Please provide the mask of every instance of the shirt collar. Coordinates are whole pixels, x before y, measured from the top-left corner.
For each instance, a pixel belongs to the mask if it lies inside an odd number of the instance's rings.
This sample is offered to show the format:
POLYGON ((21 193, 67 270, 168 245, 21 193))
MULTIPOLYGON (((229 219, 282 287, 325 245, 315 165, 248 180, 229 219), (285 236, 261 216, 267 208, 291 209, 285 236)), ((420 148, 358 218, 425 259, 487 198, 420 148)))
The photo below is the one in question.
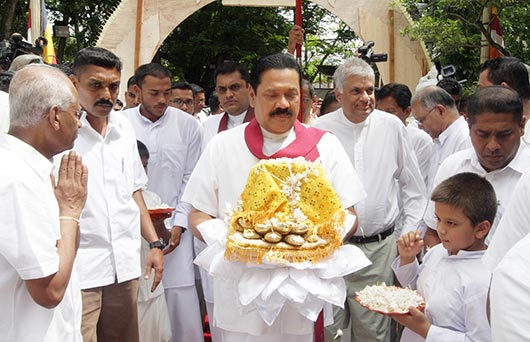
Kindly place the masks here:
POLYGON ((445 252, 444 258, 451 259, 449 260, 462 259, 481 259, 485 253, 487 251, 485 250, 473 251, 469 251, 461 250, 455 255, 449 255, 449 251, 445 250, 446 254, 445 252))
POLYGON ((458 130, 462 129, 462 125, 466 125, 466 122, 463 116, 461 116, 450 125, 440 134, 438 138, 437 138, 441 145, 443 145, 447 139, 451 136, 455 134, 458 130))
POLYGON ((494 170, 489 173, 485 171, 480 162, 474 148, 471 148, 472 153, 469 154, 466 159, 470 160, 473 166, 480 169, 489 174, 500 173, 507 169, 511 169, 517 172, 522 174, 528 167, 530 160, 530 150, 522 141, 516 153, 516 154, 510 163, 503 168, 502 169, 494 170))

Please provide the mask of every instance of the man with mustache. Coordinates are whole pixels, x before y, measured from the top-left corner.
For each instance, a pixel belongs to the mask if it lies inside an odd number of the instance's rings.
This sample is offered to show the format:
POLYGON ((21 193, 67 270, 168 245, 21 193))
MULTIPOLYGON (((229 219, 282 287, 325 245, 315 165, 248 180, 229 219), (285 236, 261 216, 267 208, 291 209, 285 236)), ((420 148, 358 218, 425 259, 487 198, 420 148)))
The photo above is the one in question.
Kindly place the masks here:
POLYGON ((151 269, 155 269, 153 291, 161 280, 163 267, 163 246, 153 226, 141 192, 147 181, 139 155, 134 131, 128 120, 120 113, 112 110, 119 92, 121 69, 122 64, 118 57, 109 51, 101 48, 93 47, 80 50, 74 59, 72 80, 79 94, 79 102, 88 115, 82 123, 74 148, 81 155, 89 170, 88 189, 88 199, 80 220, 80 245, 77 256, 76 264, 81 284, 83 304, 82 332, 84 341, 124 340, 134 342, 138 340, 137 302, 138 278, 142 272, 140 268, 140 234, 150 245, 151 249, 147 257, 145 277, 151 276, 151 269))
POLYGON ((79 236, 79 220, 87 195, 87 169, 74 151, 63 155, 60 165, 57 185, 49 178, 54 165, 49 160, 55 155, 72 148, 84 112, 80 108, 77 93, 69 79, 61 71, 46 65, 27 65, 17 72, 10 85, 10 126, 8 134, 0 134, 0 158, 3 164, 0 170, 0 200, 2 211, 0 219, 0 266, 2 270, 0 308, 4 316, 0 321, 3 341, 62 341, 81 342, 81 297, 74 266, 79 236))
MULTIPOLYGON (((255 111, 255 118, 249 122, 220 133, 213 137, 201 156, 184 192, 182 199, 193 206, 189 221, 194 234, 199 239, 203 239, 196 226, 215 218, 225 219, 227 204, 233 207, 237 204, 239 197, 245 186, 247 177, 252 167, 263 159, 305 157, 308 161, 318 157, 322 161, 327 177, 337 192, 344 207, 353 209, 353 205, 363 198, 364 194, 356 173, 335 136, 320 130, 306 127, 296 120, 300 108, 301 86, 301 71, 295 59, 288 54, 276 54, 263 57, 255 64, 250 76, 250 103, 255 111)), ((283 308, 272 325, 268 325, 255 310, 248 310, 242 307, 236 295, 237 285, 233 280, 215 279, 214 284, 214 301, 215 325, 219 332, 219 341, 313 341, 313 322, 288 308, 283 308)), ((355 226, 347 234, 353 234, 355 226)))
POLYGON ((195 284, 193 260, 193 239, 191 234, 185 231, 188 227, 188 216, 191 209, 190 205, 179 200, 201 152, 201 135, 198 120, 182 110, 169 106, 169 102, 172 94, 170 72, 159 63, 150 63, 138 67, 134 76, 137 82, 133 90, 141 100, 140 106, 122 112, 133 126, 138 140, 144 142, 150 154, 148 169, 149 182, 148 189, 159 195, 163 202, 176 209, 170 221, 170 229, 159 233, 169 247, 165 251, 165 268, 163 283, 171 325, 172 335, 171 341, 198 341, 203 338, 198 299, 195 284))
POLYGON ((406 128, 400 120, 394 115, 375 109, 375 75, 369 64, 359 58, 351 57, 339 66, 334 74, 335 90, 336 96, 342 107, 336 111, 318 118, 312 127, 328 130, 339 138, 361 179, 368 197, 355 206, 359 221, 359 228, 349 242, 359 247, 372 262, 371 266, 345 277, 348 290, 348 295, 344 309, 334 308, 335 324, 326 330, 326 340, 330 341, 351 322, 351 334, 354 341, 378 341, 385 342, 390 340, 390 318, 364 309, 353 300, 355 292, 378 282, 393 283, 393 276, 391 265, 397 253, 394 229, 404 234, 418 229, 426 206, 425 185, 407 138, 406 128), (403 227, 394 227, 400 211, 404 214, 403 227), (398 195, 402 201, 402 209, 398 201, 398 195))

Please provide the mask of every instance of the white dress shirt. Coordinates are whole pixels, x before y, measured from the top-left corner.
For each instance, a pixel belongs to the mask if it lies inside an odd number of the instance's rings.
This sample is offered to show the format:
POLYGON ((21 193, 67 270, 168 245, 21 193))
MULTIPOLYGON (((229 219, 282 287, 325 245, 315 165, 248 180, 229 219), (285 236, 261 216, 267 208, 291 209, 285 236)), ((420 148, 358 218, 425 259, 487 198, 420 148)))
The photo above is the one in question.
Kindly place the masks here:
MULTIPOLYGON (((189 181, 183 196, 183 201, 189 202, 197 209, 214 217, 224 219, 227 206, 235 207, 242 191, 245 187, 250 170, 259 160, 249 150, 245 142, 244 135, 246 123, 230 130, 217 134, 208 145, 202 155, 189 181)), ((284 308, 272 326, 268 326, 259 315, 256 310, 249 312, 241 312, 233 281, 216 281, 214 285, 215 289, 214 306, 216 325, 224 330, 254 335, 285 334, 294 334, 299 335, 312 334, 314 327, 314 323, 305 318, 292 309, 284 308)), ((365 196, 361 183, 338 140, 332 134, 325 134, 317 145, 321 161, 329 179, 345 208, 352 206, 365 196)), ((284 147, 296 137, 293 129, 284 139, 284 143, 278 148, 284 147)), ((270 142, 269 134, 265 134, 264 141, 264 149, 270 153, 270 142)))
MULTIPOLYGON (((176 108, 168 107, 165 114, 154 123, 140 114, 141 105, 122 112, 132 124, 138 140, 142 141, 147 147, 150 154, 148 168, 148 189, 156 193, 163 201, 175 209, 170 224, 188 229, 188 216, 191 208, 189 204, 181 201, 182 194, 201 152, 201 129, 197 120, 192 116, 176 108)), ((163 278, 164 289, 194 285, 193 254, 193 240, 191 232, 184 232, 181 236, 181 241, 178 247, 172 252, 166 255, 164 259, 165 264, 163 278)))
POLYGON ((0 133, 0 157, 3 163, 0 169, 0 206, 2 210, 0 217, 0 288, 2 295, 0 299, 0 306, 3 316, 0 320, 1 340, 17 342, 36 341, 82 341, 81 330, 81 295, 75 272, 72 270, 71 279, 60 304, 56 308, 48 309, 37 304, 31 296, 24 281, 44 278, 59 272, 59 258, 56 246, 57 240, 61 240, 58 204, 54 194, 50 176, 54 165, 31 146, 12 136, 0 133))
POLYGON ((496 232, 491 241, 483 260, 490 270, 494 270, 498 263, 502 260, 505 255, 514 245, 525 237, 530 231, 530 213, 528 208, 530 189, 530 174, 527 170, 521 177, 518 183, 512 187, 513 194, 504 213, 503 217, 499 223, 496 232))
POLYGON ((528 326, 530 326, 530 317, 529 313, 530 307, 530 235, 526 235, 522 240, 518 242, 509 250, 493 272, 490 293, 490 304, 492 340, 496 342, 519 341, 528 341, 530 337, 528 326))
POLYGON ((421 267, 416 259, 411 263, 401 267, 399 257, 394 261, 392 268, 401 286, 416 289, 426 300, 425 314, 431 323, 426 340, 406 327, 401 338, 402 342, 430 341, 434 342, 467 341, 487 342, 491 340, 491 334, 486 313, 486 304, 491 273, 482 265, 481 261, 484 251, 474 251, 470 252, 461 250, 455 255, 449 255, 448 251, 440 244, 430 249, 425 255, 421 267))
POLYGON ((426 187, 429 185, 429 177, 431 158, 432 158, 433 142, 432 138, 424 131, 412 125, 408 125, 406 128, 410 146, 411 146, 415 154, 418 165, 426 187))
POLYGON ((433 181, 440 165, 446 158, 456 152, 472 147, 470 138, 468 125, 464 117, 462 115, 440 134, 438 138, 433 139, 434 144, 433 149, 432 158, 430 163, 429 182, 430 183, 427 189, 428 193, 432 193, 433 187, 433 181))
MULTIPOLYGON (((442 163, 434 180, 433 184, 434 188, 444 180, 459 173, 466 172, 470 172, 475 173, 487 179, 492 185, 496 194, 498 203, 497 214, 489 233, 487 241, 488 243, 493 236, 513 193, 514 188, 525 170, 530 166, 530 149, 523 144, 521 144, 516 154, 510 163, 502 169, 487 172, 481 165, 473 147, 456 153, 450 156, 442 163)), ((424 222, 432 229, 436 229, 437 221, 435 214, 433 201, 429 201, 428 205, 424 218, 424 222)))
MULTIPOLYGON (((203 129, 203 137, 202 150, 204 150, 209 141, 218 133, 219 125, 221 120, 225 113, 219 113, 221 114, 211 115, 204 121, 202 125, 203 129)), ((228 114, 228 121, 227 125, 228 129, 236 127, 242 124, 245 118, 247 111, 245 111, 239 115, 233 115, 228 114)))
MULTIPOLYGON (((331 132, 338 137, 360 177, 367 194, 366 199, 358 203, 355 207, 359 220, 359 224, 363 229, 366 236, 370 236, 383 232, 394 225, 400 212, 398 201, 398 191, 403 203, 403 215, 404 222, 402 233, 414 231, 419 227, 426 205, 426 194, 424 181, 407 139, 407 134, 404 124, 395 116, 375 109, 363 123, 355 124, 346 118, 341 108, 316 120, 312 127, 323 129, 331 132)), ((358 229, 355 235, 362 236, 362 230, 358 229)))
POLYGON ((10 124, 9 103, 9 98, 8 93, 4 92, 5 91, 0 91, 0 133, 7 133, 9 129, 10 124))
POLYGON ((119 112, 112 111, 109 116, 108 124, 105 136, 101 136, 85 119, 75 142, 74 150, 83 157, 83 162, 88 168, 88 198, 81 217, 80 232, 80 246, 77 254, 76 263, 82 289, 86 289, 113 284, 117 278, 118 284, 139 277, 141 273, 140 266, 140 246, 141 242, 140 211, 132 196, 134 192, 143 188, 148 181, 139 157, 134 130, 126 118, 119 112))

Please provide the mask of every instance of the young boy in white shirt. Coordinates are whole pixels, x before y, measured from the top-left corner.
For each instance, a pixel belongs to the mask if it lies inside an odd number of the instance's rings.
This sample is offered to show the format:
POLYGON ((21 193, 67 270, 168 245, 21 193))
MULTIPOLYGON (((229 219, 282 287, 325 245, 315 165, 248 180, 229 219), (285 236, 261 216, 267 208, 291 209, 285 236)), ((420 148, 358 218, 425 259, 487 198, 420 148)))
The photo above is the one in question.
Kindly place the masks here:
POLYGON ((438 185, 433 192, 431 198, 435 203, 435 211, 437 219, 437 231, 442 243, 431 248, 424 256, 423 262, 420 266, 415 256, 422 250, 423 242, 419 231, 402 236, 398 241, 399 256, 391 266, 400 284, 404 287, 413 287, 424 297, 426 302, 425 313, 411 306, 409 314, 391 316, 406 327, 400 341, 477 341, 486 342, 491 341, 491 332, 486 313, 486 306, 489 282, 491 274, 480 261, 487 247, 484 242, 495 217, 497 206, 495 191, 487 180, 473 173, 461 173, 447 179, 438 185))

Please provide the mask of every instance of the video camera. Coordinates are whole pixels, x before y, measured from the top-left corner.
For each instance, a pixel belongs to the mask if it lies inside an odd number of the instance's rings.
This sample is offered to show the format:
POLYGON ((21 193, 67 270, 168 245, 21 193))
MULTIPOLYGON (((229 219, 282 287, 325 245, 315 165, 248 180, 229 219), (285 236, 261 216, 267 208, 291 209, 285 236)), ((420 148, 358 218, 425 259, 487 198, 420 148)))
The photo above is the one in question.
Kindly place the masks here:
POLYGON ((22 35, 18 33, 13 33, 10 38, 0 41, 0 67, 7 71, 11 63, 17 56, 25 54, 32 54, 41 55, 44 47, 48 44, 47 39, 43 37, 38 37, 36 40, 34 45, 29 42, 25 41, 22 35))
POLYGON ((385 53, 378 54, 374 54, 372 48, 375 44, 373 41, 368 41, 366 44, 358 48, 359 57, 366 61, 367 63, 371 63, 386 62, 388 59, 388 55, 385 53))

